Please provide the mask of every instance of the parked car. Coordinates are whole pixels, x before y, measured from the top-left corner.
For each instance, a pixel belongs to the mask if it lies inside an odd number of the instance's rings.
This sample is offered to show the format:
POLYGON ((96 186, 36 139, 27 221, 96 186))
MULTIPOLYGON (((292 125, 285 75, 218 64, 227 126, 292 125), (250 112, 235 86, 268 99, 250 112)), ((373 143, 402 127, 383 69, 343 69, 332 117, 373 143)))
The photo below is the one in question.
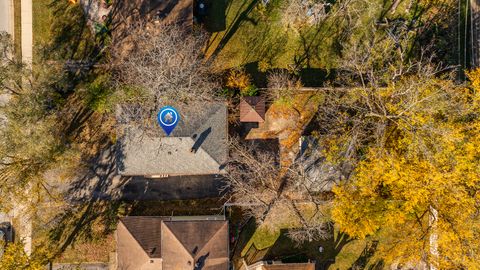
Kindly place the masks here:
POLYGON ((12 241, 12 227, 10 223, 8 222, 4 222, 0 224, 0 258, 2 257, 7 243, 10 241, 12 241))

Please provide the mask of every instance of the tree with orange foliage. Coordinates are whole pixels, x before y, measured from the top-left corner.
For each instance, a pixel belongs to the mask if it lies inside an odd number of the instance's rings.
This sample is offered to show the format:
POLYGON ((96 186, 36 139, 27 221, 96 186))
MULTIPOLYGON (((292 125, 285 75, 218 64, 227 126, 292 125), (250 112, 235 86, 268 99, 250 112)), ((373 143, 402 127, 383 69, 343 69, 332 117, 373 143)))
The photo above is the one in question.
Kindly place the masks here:
POLYGON ((342 95, 344 111, 329 116, 334 118, 336 129, 332 129, 324 141, 328 154, 340 164, 350 164, 346 181, 334 188, 335 198, 332 217, 341 230, 356 238, 372 237, 379 240, 376 256, 388 264, 422 264, 441 269, 477 269, 480 256, 480 149, 479 81, 479 70, 467 73, 471 81, 470 89, 455 85, 449 77, 439 78, 423 66, 416 75, 403 75, 385 87, 366 87, 347 91, 342 95))

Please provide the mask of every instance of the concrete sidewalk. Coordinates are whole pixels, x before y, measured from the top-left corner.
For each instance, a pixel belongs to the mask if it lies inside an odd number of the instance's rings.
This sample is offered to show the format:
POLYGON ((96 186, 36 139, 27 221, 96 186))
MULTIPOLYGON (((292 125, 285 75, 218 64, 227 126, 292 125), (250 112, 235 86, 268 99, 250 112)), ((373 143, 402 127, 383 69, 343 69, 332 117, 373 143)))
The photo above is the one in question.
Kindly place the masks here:
POLYGON ((26 64, 31 65, 33 57, 33 32, 32 25, 33 19, 32 4, 32 0, 21 0, 21 39, 22 59, 26 64))
MULTIPOLYGON (((33 56, 33 40, 32 23, 33 19, 32 0, 21 0, 21 41, 22 61, 31 67, 33 56)), ((18 221, 18 230, 20 238, 24 241, 26 254, 30 255, 32 250, 32 225, 31 216, 28 210, 28 206, 20 204, 16 204, 14 211, 14 214, 18 221)), ((29 189, 24 192, 29 192, 29 189)))
POLYGON ((8 33, 13 37, 14 31, 14 13, 13 0, 0 0, 0 32, 4 31, 8 33))

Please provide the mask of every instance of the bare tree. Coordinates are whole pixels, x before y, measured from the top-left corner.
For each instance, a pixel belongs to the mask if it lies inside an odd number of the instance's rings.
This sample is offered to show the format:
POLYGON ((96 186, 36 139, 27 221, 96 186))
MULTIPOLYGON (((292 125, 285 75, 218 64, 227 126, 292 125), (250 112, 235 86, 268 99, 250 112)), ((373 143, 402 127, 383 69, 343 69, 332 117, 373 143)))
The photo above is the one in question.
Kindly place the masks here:
POLYGON ((298 28, 304 25, 311 25, 316 24, 323 20, 327 14, 326 10, 332 5, 328 1, 318 0, 288 0, 285 7, 283 19, 285 24, 298 28))
POLYGON ((175 25, 166 25, 154 31, 147 31, 143 28, 131 30, 136 38, 117 45, 118 49, 114 54, 116 72, 114 78, 117 87, 127 94, 123 97, 128 108, 123 108, 124 117, 139 121, 149 122, 161 106, 168 104, 184 104, 190 107, 201 106, 206 102, 217 99, 215 92, 219 85, 214 76, 210 71, 210 67, 204 58, 202 49, 207 37, 203 32, 192 32, 175 25))
POLYGON ((268 74, 267 80, 268 80, 267 98, 271 101, 275 101, 283 99, 287 99, 288 100, 292 99, 294 94, 302 87, 301 81, 295 76, 289 73, 285 70, 274 70, 268 74))
MULTIPOLYGON (((322 89, 323 101, 319 108, 316 120, 320 129, 318 133, 320 141, 324 142, 323 148, 337 148, 336 158, 340 166, 352 167, 361 157, 367 147, 373 146, 379 149, 384 149, 395 135, 401 133, 413 135, 419 144, 418 149, 426 154, 436 147, 422 140, 426 134, 441 134, 443 131, 430 125, 418 125, 413 115, 428 115, 434 112, 446 95, 452 100, 451 105, 443 109, 452 115, 461 114, 461 106, 455 106, 459 93, 448 80, 439 81, 439 75, 446 79, 453 77, 448 68, 433 62, 433 54, 428 53, 428 48, 423 49, 415 59, 408 55, 412 41, 412 33, 401 23, 393 25, 386 31, 373 30, 359 42, 353 42, 344 52, 344 58, 335 83, 344 88, 322 89)), ((348 179, 349 173, 343 175, 348 179)))
POLYGON ((19 94, 21 91, 22 85, 20 84, 22 76, 26 73, 26 69, 23 63, 17 60, 15 56, 14 48, 12 38, 8 33, 4 32, 0 32, 0 94, 19 94))
POLYGON ((227 166, 228 187, 232 192, 232 199, 234 203, 242 207, 248 217, 254 217, 258 224, 272 231, 277 230, 287 224, 291 229, 288 235, 297 243, 328 238, 331 232, 327 223, 330 222, 327 213, 330 201, 329 196, 322 196, 325 179, 313 177, 306 173, 309 169, 305 169, 306 159, 300 158, 292 167, 285 169, 281 168, 278 160, 269 152, 264 151, 250 143, 241 144, 237 139, 231 141, 231 159, 227 166))

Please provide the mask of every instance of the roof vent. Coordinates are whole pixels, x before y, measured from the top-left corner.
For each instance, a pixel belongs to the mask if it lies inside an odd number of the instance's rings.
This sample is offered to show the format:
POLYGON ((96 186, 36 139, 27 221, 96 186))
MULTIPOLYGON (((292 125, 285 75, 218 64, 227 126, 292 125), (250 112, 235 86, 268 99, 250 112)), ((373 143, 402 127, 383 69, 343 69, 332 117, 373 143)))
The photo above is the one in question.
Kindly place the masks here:
POLYGON ((145 178, 167 178, 170 176, 167 174, 160 174, 156 175, 145 175, 145 178))

